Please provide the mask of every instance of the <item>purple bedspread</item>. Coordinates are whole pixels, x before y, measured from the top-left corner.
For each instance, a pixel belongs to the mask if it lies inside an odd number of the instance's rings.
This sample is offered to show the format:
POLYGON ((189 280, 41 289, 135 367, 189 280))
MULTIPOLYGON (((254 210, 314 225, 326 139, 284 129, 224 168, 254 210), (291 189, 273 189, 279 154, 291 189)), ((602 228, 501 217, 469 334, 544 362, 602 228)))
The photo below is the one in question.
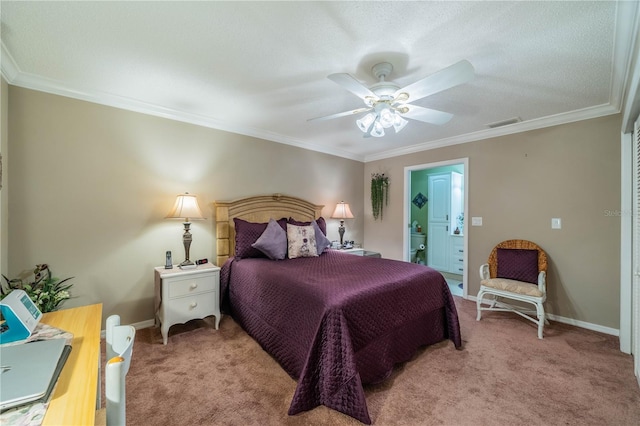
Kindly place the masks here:
POLYGON ((436 343, 449 337, 458 349, 462 345, 457 312, 446 282, 440 273, 428 267, 399 261, 358 256, 330 250, 319 257, 289 259, 276 261, 267 259, 231 259, 224 264, 221 273, 222 303, 227 306, 234 318, 298 383, 289 411, 290 416, 323 405, 349 415, 367 424, 371 424, 362 384, 381 382, 390 375, 395 364, 406 361, 422 346, 436 343))

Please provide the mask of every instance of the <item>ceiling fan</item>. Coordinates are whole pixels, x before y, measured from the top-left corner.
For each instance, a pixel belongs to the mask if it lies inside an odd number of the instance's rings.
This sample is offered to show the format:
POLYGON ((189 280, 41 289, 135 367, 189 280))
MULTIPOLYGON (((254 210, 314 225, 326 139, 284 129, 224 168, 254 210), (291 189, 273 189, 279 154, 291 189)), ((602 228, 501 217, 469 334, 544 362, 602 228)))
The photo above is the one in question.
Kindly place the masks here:
POLYGON ((410 104, 415 101, 469 81, 474 78, 474 67, 466 60, 462 60, 454 64, 402 88, 390 81, 384 80, 392 73, 393 65, 387 62, 378 63, 372 67, 372 72, 379 81, 370 87, 365 86, 348 73, 339 73, 328 75, 329 79, 340 85, 364 101, 365 107, 321 117, 313 118, 308 121, 333 119, 367 112, 367 114, 355 122, 364 133, 364 137, 382 137, 385 133, 383 129, 393 127, 397 134, 406 126, 407 122, 406 118, 438 125, 444 124, 452 118, 453 114, 410 104))

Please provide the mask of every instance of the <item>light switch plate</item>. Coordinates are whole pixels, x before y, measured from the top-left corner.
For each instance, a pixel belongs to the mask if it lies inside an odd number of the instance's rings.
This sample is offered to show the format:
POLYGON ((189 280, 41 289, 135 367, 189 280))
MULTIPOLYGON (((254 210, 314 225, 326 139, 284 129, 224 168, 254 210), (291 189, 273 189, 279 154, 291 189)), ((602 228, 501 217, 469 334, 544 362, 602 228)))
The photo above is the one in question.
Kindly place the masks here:
POLYGON ((551 228, 554 229, 561 229, 561 218, 552 218, 551 223, 551 228))
POLYGON ((482 226, 482 217, 472 217, 472 226, 482 226))

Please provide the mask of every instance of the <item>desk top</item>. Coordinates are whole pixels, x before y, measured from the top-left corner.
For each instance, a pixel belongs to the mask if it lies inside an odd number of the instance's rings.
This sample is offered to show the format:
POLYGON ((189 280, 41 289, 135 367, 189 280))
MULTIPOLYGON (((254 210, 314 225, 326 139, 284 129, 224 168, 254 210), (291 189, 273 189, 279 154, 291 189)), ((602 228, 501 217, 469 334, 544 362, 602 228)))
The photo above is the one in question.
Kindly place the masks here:
POLYGON ((94 425, 96 410, 96 401, 98 381, 98 370, 100 359, 100 337, 102 317, 102 303, 80 307, 61 310, 44 314, 41 322, 64 330, 74 334, 72 350, 59 378, 57 385, 45 415, 42 425, 94 425))

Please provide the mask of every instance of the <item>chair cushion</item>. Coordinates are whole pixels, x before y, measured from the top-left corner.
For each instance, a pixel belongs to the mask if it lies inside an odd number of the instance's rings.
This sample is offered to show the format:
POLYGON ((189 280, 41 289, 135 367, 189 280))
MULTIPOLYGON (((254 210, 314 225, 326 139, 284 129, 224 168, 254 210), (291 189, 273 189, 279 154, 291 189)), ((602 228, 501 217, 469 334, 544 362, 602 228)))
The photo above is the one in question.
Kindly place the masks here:
POLYGON ((497 278, 503 278, 537 284, 538 276, 538 251, 534 249, 513 249, 497 248, 497 278))
POLYGON ((488 287, 528 296, 540 297, 543 296, 537 285, 520 281, 510 279, 498 278, 493 278, 495 279, 482 280, 481 285, 488 287))

